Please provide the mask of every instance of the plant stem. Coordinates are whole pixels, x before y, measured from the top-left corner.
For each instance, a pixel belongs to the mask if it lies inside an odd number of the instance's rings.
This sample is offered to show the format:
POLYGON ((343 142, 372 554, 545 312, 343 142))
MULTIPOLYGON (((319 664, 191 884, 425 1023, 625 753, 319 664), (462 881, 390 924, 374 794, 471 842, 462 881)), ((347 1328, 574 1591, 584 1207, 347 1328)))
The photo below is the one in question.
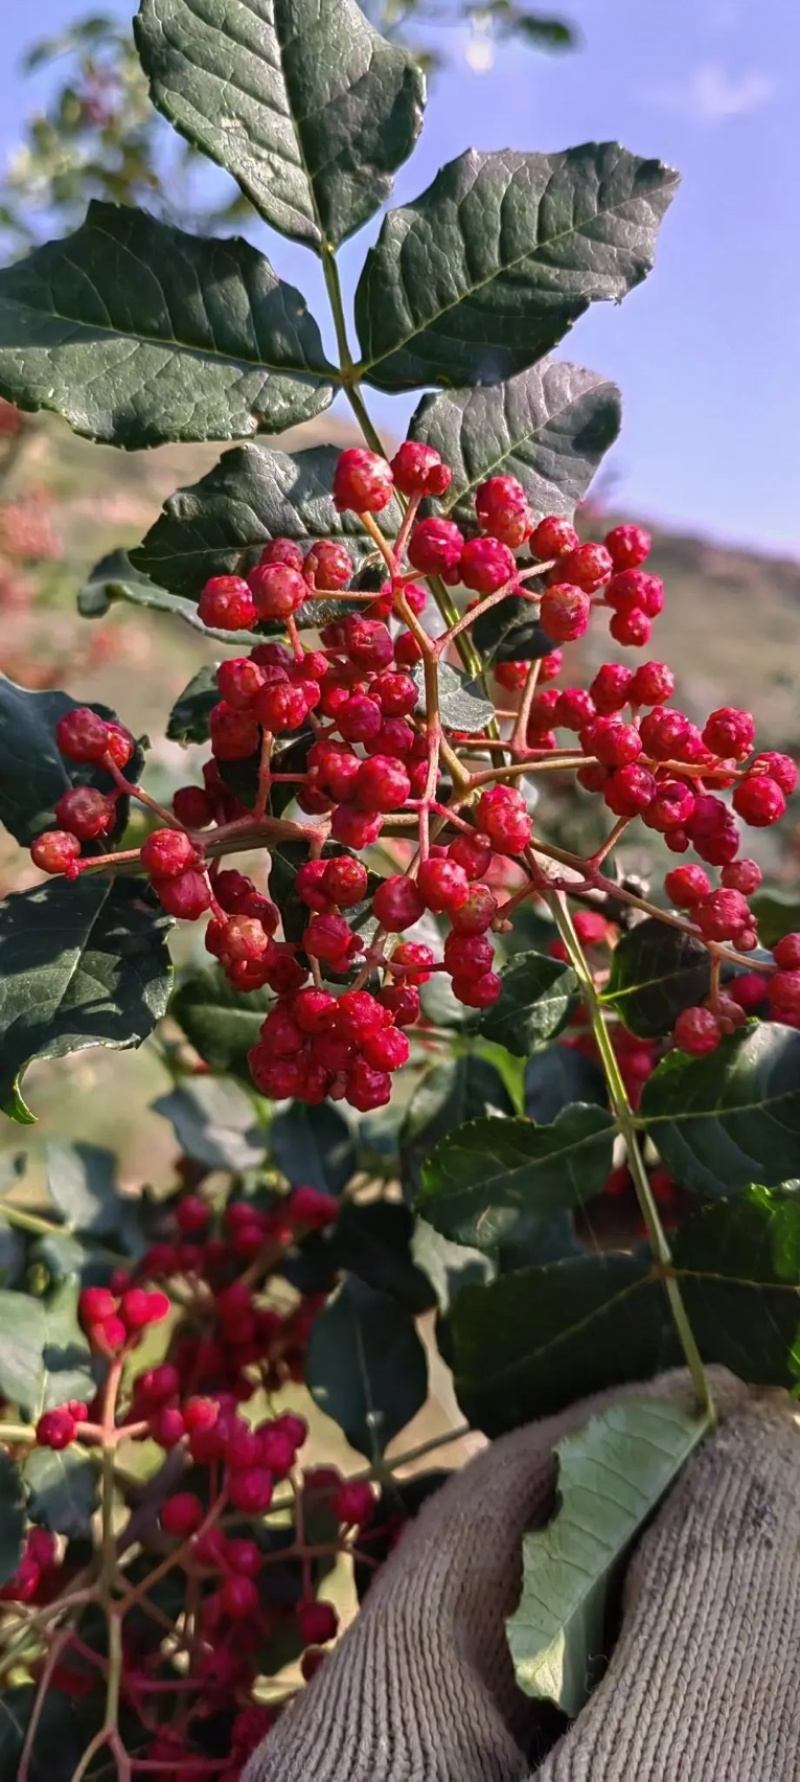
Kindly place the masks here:
POLYGON ((658 1265, 677 1332, 696 1394, 700 1413, 711 1425, 716 1418, 708 1379, 689 1320, 673 1265, 669 1243, 662 1224, 641 1153, 637 1126, 597 997, 591 970, 585 958, 564 893, 554 892, 545 896, 578 980, 606 1077, 612 1107, 620 1133, 625 1140, 628 1164, 653 1255, 658 1265))

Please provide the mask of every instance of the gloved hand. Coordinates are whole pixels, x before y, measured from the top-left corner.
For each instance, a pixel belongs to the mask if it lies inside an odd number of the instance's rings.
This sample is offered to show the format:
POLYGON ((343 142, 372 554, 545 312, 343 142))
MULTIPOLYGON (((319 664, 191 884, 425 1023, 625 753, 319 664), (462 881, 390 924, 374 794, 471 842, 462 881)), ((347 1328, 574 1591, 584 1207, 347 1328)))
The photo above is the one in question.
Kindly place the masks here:
POLYGON ((784 1395, 754 1393, 723 1370, 710 1370, 721 1425, 690 1459, 628 1564, 623 1593, 621 1629, 604 1678, 573 1725, 561 1735, 555 1711, 522 1695, 515 1685, 504 1626, 520 1595, 522 1534, 551 1515, 556 1475, 553 1448, 565 1435, 619 1399, 661 1395, 691 1406, 689 1379, 683 1371, 599 1396, 496 1441, 427 1502, 372 1585, 359 1618, 250 1761, 243 1782, 523 1782, 535 1775, 537 1782, 797 1782, 800 1777, 800 1429, 796 1406, 784 1395))

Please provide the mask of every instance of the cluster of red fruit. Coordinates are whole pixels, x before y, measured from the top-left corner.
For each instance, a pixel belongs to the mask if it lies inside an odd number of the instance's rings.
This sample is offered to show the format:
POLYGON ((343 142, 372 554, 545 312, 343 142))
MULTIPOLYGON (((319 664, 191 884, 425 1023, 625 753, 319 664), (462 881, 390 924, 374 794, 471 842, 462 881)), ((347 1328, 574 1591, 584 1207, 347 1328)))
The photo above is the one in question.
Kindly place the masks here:
MULTIPOLYGON (((275 1718, 250 1699, 261 1656, 272 1639, 295 1644, 304 1678, 314 1674, 339 1626, 335 1606, 314 1596, 315 1569, 321 1559, 352 1550, 373 1518, 377 1499, 368 1478, 345 1479, 335 1467, 304 1467, 298 1458, 309 1436, 306 1421, 294 1413, 247 1418, 242 1407, 260 1391, 274 1392, 303 1376, 303 1350, 321 1300, 307 1295, 291 1310, 275 1309, 269 1283, 298 1239, 335 1221, 338 1202, 310 1186, 300 1186, 265 1207, 234 1197, 218 1213, 200 1192, 185 1192, 166 1216, 162 1234, 132 1274, 118 1269, 107 1287, 86 1287, 79 1297, 79 1318, 106 1380, 92 1405, 70 1401, 42 1413, 35 1429, 38 1446, 61 1451, 77 1440, 82 1448, 113 1449, 120 1442, 152 1440, 165 1452, 164 1466, 149 1489, 153 1515, 145 1524, 134 1492, 131 1500, 138 1546, 159 1570, 181 1574, 193 1603, 187 1674, 179 1682, 159 1624, 127 1611, 124 1593, 117 1604, 123 1620, 123 1696, 148 1729, 158 1703, 170 1702, 170 1718, 139 1754, 147 1761, 179 1762, 181 1775, 191 1775, 199 1724, 206 1715, 236 1707, 228 1757, 217 1764, 197 1757, 197 1774, 232 1782, 275 1718), (179 1310, 165 1338, 163 1359, 136 1372, 137 1351, 145 1333, 179 1310), (294 1535, 272 1541, 264 1523, 279 1485, 294 1516, 294 1535), (286 1566, 295 1559, 300 1592, 287 1591, 286 1566), (161 1279, 176 1296, 142 1283, 161 1279), (270 1567, 281 1566, 280 1581, 273 1587, 270 1567)), ((0 1604, 44 1606, 57 1601, 67 1610, 79 1574, 62 1542, 34 1527, 16 1572, 0 1592, 0 1604)), ((74 1640, 60 1637, 58 1664, 48 1677, 53 1686, 75 1696, 93 1690, 96 1681, 77 1633, 74 1640)), ((135 1610, 141 1593, 133 1581, 128 1608, 135 1610)), ((124 1522, 117 1534, 121 1554, 128 1544, 124 1522)))
MULTIPOLYGON (((150 835, 140 861, 168 912, 192 920, 211 912, 205 943, 237 989, 269 987, 277 998, 250 1058, 256 1084, 271 1097, 344 1098, 363 1112, 389 1100, 392 1074, 409 1056, 405 1030, 419 1019, 419 988, 433 970, 449 973, 455 996, 472 1009, 487 1008, 502 992, 491 937, 508 923, 495 888, 510 871, 537 890, 532 818, 518 780, 558 749, 557 730, 577 733, 576 749, 559 751, 583 787, 598 792, 621 828, 635 816, 663 835, 673 853, 690 849, 722 872, 718 889, 699 866, 677 869, 665 879, 667 895, 709 947, 753 951, 758 939, 747 899, 760 881, 759 867, 739 856, 738 818, 759 828, 779 819, 798 775, 788 756, 754 752, 752 715, 727 707, 713 712, 702 730, 668 703, 675 679, 664 663, 603 664, 588 688, 537 686, 562 671, 559 649, 541 661, 499 664, 497 682, 521 694, 523 718, 487 768, 488 731, 468 735, 441 720, 430 682, 450 646, 450 633, 434 641, 420 622, 428 595, 417 574, 471 590, 470 622, 510 594, 528 601, 554 645, 581 637, 596 606, 609 611, 611 636, 624 645, 645 643, 664 599, 661 580, 644 570, 651 539, 638 526, 617 526, 602 543, 582 543, 567 521, 551 515, 537 522, 521 486, 512 476, 491 477, 476 492, 474 538, 446 517, 418 517, 419 503, 445 494, 452 474, 433 449, 409 440, 390 463, 368 450, 347 450, 338 459, 332 488, 336 507, 356 513, 385 557, 388 577, 377 596, 349 589, 354 566, 342 542, 321 540, 304 553, 293 539, 270 539, 249 576, 216 576, 202 591, 199 613, 210 626, 234 630, 263 621, 282 624, 289 641, 268 640, 220 666, 205 784, 177 791, 169 826, 150 835), (281 911, 248 877, 220 869, 219 856, 244 839, 291 833, 308 843, 310 857, 297 873, 296 894, 310 913, 299 941, 279 937, 281 911), (420 845, 411 865, 374 885, 357 852, 371 847, 401 817, 416 827, 420 845), (361 606, 322 626, 318 648, 302 647, 296 617, 333 592, 361 606), (258 786, 256 817, 225 787, 225 764, 252 758, 258 786), (412 938, 397 941, 429 911, 450 923, 441 956, 412 938), (293 826, 270 815, 270 790, 288 782, 303 820, 293 826), (299 771, 283 772, 279 742, 302 728, 309 742, 299 771), (407 507, 394 541, 384 538, 373 517, 400 495, 407 507), (349 914, 369 898, 378 931, 365 946, 349 914), (342 996, 325 988, 322 977, 354 973, 342 996), (343 851, 325 859, 325 843, 343 851)), ((109 795, 84 786, 65 792, 56 810, 61 829, 38 838, 31 852, 40 867, 73 875, 98 860, 80 861, 81 844, 110 832, 133 744, 127 732, 78 707, 56 727, 60 750, 71 761, 103 765, 116 783, 109 795)), ((709 1049, 742 1016, 742 1005, 715 992, 710 1007, 682 1015, 674 1038, 692 1052, 709 1049)), ((793 1020, 800 1009, 800 982, 783 966, 770 980, 769 1002, 775 1018, 793 1020)))

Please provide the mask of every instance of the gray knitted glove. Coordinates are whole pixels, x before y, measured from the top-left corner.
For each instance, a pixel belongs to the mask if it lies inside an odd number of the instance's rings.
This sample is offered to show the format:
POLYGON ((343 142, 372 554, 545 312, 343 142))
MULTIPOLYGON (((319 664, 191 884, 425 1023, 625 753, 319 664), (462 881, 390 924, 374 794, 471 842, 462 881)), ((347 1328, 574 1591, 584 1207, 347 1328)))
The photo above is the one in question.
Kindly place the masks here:
POLYGON ((526 1782, 534 1773, 538 1782, 797 1782, 800 1777, 800 1427, 788 1397, 755 1395, 722 1370, 710 1370, 722 1425, 690 1460, 629 1565, 625 1583, 621 1631, 605 1677, 577 1720, 552 1747, 554 1711, 521 1695, 514 1682, 504 1625, 520 1594, 522 1534, 551 1514, 555 1481, 554 1444, 610 1403, 652 1394, 690 1404, 688 1377, 679 1372, 601 1396, 495 1442, 426 1504, 372 1585, 360 1617, 248 1764, 244 1782, 526 1782))

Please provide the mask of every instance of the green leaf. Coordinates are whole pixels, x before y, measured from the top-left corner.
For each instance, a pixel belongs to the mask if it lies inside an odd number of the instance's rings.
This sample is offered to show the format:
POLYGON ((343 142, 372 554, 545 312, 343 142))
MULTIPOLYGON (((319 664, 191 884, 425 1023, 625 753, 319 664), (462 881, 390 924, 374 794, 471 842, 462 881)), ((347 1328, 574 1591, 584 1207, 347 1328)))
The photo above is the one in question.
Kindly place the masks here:
POLYGON ((758 922, 759 935, 762 946, 771 948, 787 933, 797 931, 800 926, 800 901, 796 890, 792 888, 762 886, 750 900, 752 911, 758 922))
POLYGON ((50 242, 0 272, 0 394, 26 411, 48 409, 64 417, 79 435, 132 450, 167 442, 236 439, 266 428, 275 432, 315 416, 331 404, 335 373, 326 360, 319 331, 298 291, 278 279, 266 258, 240 238, 218 241, 196 238, 138 211, 93 201, 83 225, 63 241, 50 242))
POLYGON ((93 1515, 97 1508, 97 1474, 91 1460, 72 1447, 58 1452, 46 1449, 34 1449, 26 1459, 23 1469, 23 1477, 29 1493, 28 1513, 32 1521, 54 1532, 74 1538, 90 1534, 93 1515))
POLYGON ((680 1227, 673 1242, 673 1255, 689 1320, 704 1358, 725 1366, 744 1379, 763 1385, 778 1384, 796 1388, 800 1377, 800 1200, 773 1197, 764 1189, 754 1189, 744 1200, 705 1207, 680 1227))
POLYGON ((600 375, 568 363, 545 361, 500 384, 450 390, 424 396, 412 419, 408 435, 437 449, 455 474, 441 508, 459 520, 474 523, 474 495, 479 484, 490 476, 511 475, 522 483, 535 514, 572 515, 595 474, 603 456, 618 436, 620 425, 620 397, 616 386, 600 375))
POLYGON ((62 1214, 70 1230, 83 1233, 107 1234, 117 1228, 121 1214, 116 1177, 118 1160, 111 1150, 90 1143, 50 1140, 46 1148, 47 1187, 50 1199, 62 1214))
POLYGON ((442 1236, 425 1220, 418 1216, 415 1223, 412 1252, 415 1261, 426 1275, 435 1294, 440 1313, 446 1314, 460 1291, 469 1284, 480 1286, 492 1279, 495 1271, 492 1260, 476 1249, 456 1244, 442 1236))
POLYGON ((306 1361, 306 1382, 317 1405, 341 1427, 352 1446, 372 1460, 381 1457, 390 1441, 409 1423, 426 1400, 428 1388, 426 1355, 410 1314, 387 1295, 349 1276, 328 1302, 312 1326, 306 1361))
MULTIPOLYGON (((86 1725, 78 1720, 75 1704, 69 1697, 51 1686, 46 1689, 27 1782, 67 1782, 77 1768, 87 1743, 86 1725)), ((10 1781, 18 1776, 27 1727, 39 1697, 39 1685, 25 1684, 4 1691, 0 1699, 0 1775, 10 1781)))
POLYGON ((270 991, 243 992, 235 990, 218 966, 193 976, 180 986, 172 999, 170 1013, 205 1063, 216 1073, 240 1077, 251 1083, 246 1053, 258 1042, 264 1018, 274 999, 270 991))
POLYGON ((521 1212, 547 1217, 579 1205, 602 1191, 611 1167, 615 1122, 610 1112, 594 1107, 573 1106, 567 1109, 551 1127, 538 1127, 525 1118, 471 1120, 440 1142, 423 1165, 423 1189, 417 1204, 423 1217, 446 1236, 483 1250, 497 1245, 521 1212))
POLYGON ((632 1032, 643 1039, 658 1039, 670 1032, 679 1013, 703 1000, 710 988, 711 966, 707 947, 693 937, 670 927, 654 916, 639 923, 623 935, 613 953, 610 979, 600 1000, 613 1008, 632 1032))
POLYGON ((362 354, 360 376, 384 391, 399 391, 433 383, 460 389, 466 384, 495 384, 526 369, 549 351, 595 300, 618 301, 652 269, 657 229, 676 188, 678 175, 658 162, 640 159, 614 143, 588 144, 559 154, 529 154, 508 150, 493 154, 468 151, 445 166, 418 200, 387 214, 376 246, 369 251, 356 293, 355 311, 362 354))
POLYGON ((35 1118, 21 1096, 21 1079, 31 1060, 58 1058, 96 1044, 122 1050, 140 1045, 166 1011, 172 976, 165 936, 172 924, 139 880, 95 874, 70 882, 59 879, 10 897, 0 908, 0 1105, 14 1120, 30 1124, 35 1118))
POLYGON ((24 1500, 21 1478, 16 1465, 7 1450, 0 1448, 0 1586, 4 1586, 17 1570, 24 1548, 25 1523, 24 1500))
POLYGON ((604 1668, 606 1610, 622 1558, 708 1428, 706 1423, 667 1401, 652 1400, 615 1405, 557 1444, 557 1511, 551 1521, 523 1537, 523 1592, 516 1610, 507 1621, 507 1634, 517 1684, 526 1695, 554 1702, 570 1719, 576 1719, 604 1668))
POLYGON ((8 1222, 0 1212, 0 1287, 12 1287, 18 1282, 26 1266, 26 1246, 24 1237, 16 1227, 8 1222))
MULTIPOLYGON (((338 514, 331 495, 333 472, 340 452, 332 446, 312 447, 293 456, 252 443, 225 453, 212 470, 192 487, 179 491, 166 502, 163 513, 131 556, 134 567, 152 578, 162 588, 197 599, 207 579, 218 574, 245 573, 256 564, 265 543, 272 537, 291 537, 307 551, 321 537, 344 541, 357 554, 370 554, 375 548, 354 514, 338 514)), ((381 515, 382 529, 391 537, 400 525, 400 510, 394 502, 381 515)))
POLYGON ((209 1076, 199 1076, 188 1080, 151 1104, 154 1111, 171 1122, 183 1153, 210 1169, 240 1171, 263 1165, 267 1139, 258 1121, 253 1100, 235 1081, 209 1076))
MULTIPOLYGON (((0 673, 0 821, 23 847, 29 847, 36 836, 54 825, 54 807, 64 792, 74 785, 91 785, 106 793, 114 786, 111 777, 97 766, 87 767, 65 762, 56 745, 55 728, 58 720, 80 703, 59 690, 34 691, 18 686, 0 673)), ((121 799, 112 838, 119 835, 127 822, 128 799, 121 799)), ((140 773, 143 759, 139 750, 126 770, 128 777, 140 773)), ((93 702, 91 709, 106 719, 116 719, 116 714, 107 706, 93 702)))
MULTIPOLYGON (((443 724, 451 728, 473 732, 482 732, 494 716, 494 705, 486 696, 480 683, 445 662, 441 662, 438 669, 439 683, 440 715, 443 724)), ((419 692, 418 710, 425 710, 424 666, 420 663, 411 671, 419 692)))
POLYGON ((420 130, 425 96, 424 82, 410 52, 379 37, 352 0, 229 0, 224 10, 191 0, 143 0, 135 27, 137 46, 155 104, 184 136, 234 176, 247 198, 273 228, 319 252, 336 245, 366 222, 390 195, 394 172, 410 153, 420 130))
POLYGON ((605 1107, 609 1104, 604 1073, 601 1066, 570 1046, 556 1045, 540 1051, 527 1062, 524 1079, 525 1113, 539 1124, 550 1124, 570 1103, 578 1102, 605 1107))
POLYGON ((485 1039, 503 1046, 514 1055, 527 1057, 552 1039, 565 1025, 576 1000, 577 982, 571 968, 562 962, 534 952, 517 954, 500 972, 503 986, 499 1000, 481 1015, 479 1030, 485 1039))
POLYGON ((726 1038, 716 1052, 704 1058, 691 1058, 675 1049, 663 1059, 645 1086, 639 1116, 671 1176, 684 1186, 713 1198, 738 1194, 754 1182, 773 1188, 797 1175, 800 1140, 800 1033, 773 1023, 759 1023, 726 1038))
POLYGON ((275 1117, 270 1128, 269 1145, 273 1160, 292 1185, 310 1185, 322 1192, 338 1196, 347 1186, 357 1167, 357 1152, 352 1130, 345 1119, 331 1103, 312 1105, 294 1100, 286 1110, 275 1117))
POLYGON ((173 707, 168 720, 166 732, 167 738, 185 746, 191 743, 201 744, 207 742, 209 737, 209 720, 211 712, 220 699, 216 666, 208 663, 199 670, 185 688, 173 707))
POLYGON ((423 1164, 439 1141, 462 1126, 466 1120, 482 1115, 504 1116, 513 1113, 513 1104, 502 1078, 495 1066, 475 1053, 466 1053, 460 1056, 450 1056, 427 1070, 414 1090, 400 1135, 400 1160, 403 1185, 410 1198, 421 1192, 423 1164))
POLYGON ((436 1303, 436 1295, 426 1274, 412 1259, 411 1248, 415 1225, 411 1210, 401 1203, 384 1201, 360 1204, 348 1202, 343 1204, 333 1235, 332 1249, 336 1267, 357 1276, 360 1280, 385 1293, 414 1315, 431 1309, 436 1303))
POLYGON ((73 1281, 58 1286, 46 1302, 16 1291, 0 1290, 0 1395, 33 1421, 45 1410, 74 1398, 86 1402, 94 1396, 95 1387, 90 1365, 90 1351, 77 1319, 77 1285, 73 1281))
POLYGON ((471 629, 472 640, 486 663, 537 660, 551 652, 555 646, 537 617, 538 608, 521 596, 510 595, 495 607, 480 615, 471 629))
POLYGON ((667 1309, 663 1290, 650 1271, 650 1260, 644 1252, 633 1255, 586 1255, 503 1275, 484 1287, 466 1286, 451 1309, 449 1323, 454 1382, 459 1404, 470 1422, 493 1438, 535 1418, 553 1413, 589 1394, 629 1380, 650 1378, 662 1362, 667 1309))
POLYGON ((85 618, 104 617, 114 602, 124 600, 132 604, 165 612, 182 620, 205 637, 220 640, 230 647, 249 646, 263 640, 259 633, 246 631, 233 632, 205 626, 199 617, 196 604, 157 586, 150 578, 135 569, 127 552, 119 549, 101 559, 79 592, 77 601, 78 611, 85 618))

